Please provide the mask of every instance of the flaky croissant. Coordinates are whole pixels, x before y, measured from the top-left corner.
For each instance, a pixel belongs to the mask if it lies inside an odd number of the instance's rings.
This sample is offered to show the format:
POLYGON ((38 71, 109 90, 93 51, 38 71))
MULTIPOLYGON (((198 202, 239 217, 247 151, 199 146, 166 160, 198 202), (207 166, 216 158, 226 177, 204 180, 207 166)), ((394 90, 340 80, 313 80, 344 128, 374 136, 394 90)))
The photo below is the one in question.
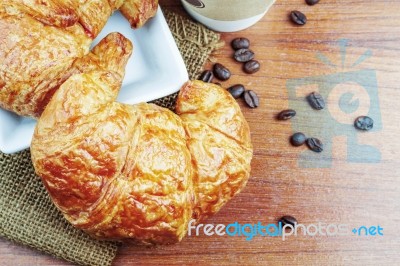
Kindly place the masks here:
POLYGON ((0 107, 24 116, 39 117, 51 96, 67 78, 66 73, 71 73, 71 66, 76 65, 76 61, 89 53, 89 48, 93 40, 101 31, 113 11, 120 9, 123 14, 131 23, 132 27, 139 27, 156 12, 158 0, 39 0, 9 0, 0 2, 0 62, 0 107))
POLYGON ((189 221, 193 218, 200 221, 217 212, 221 207, 244 187, 249 177, 252 147, 248 125, 238 105, 228 92, 217 86, 199 81, 190 81, 183 86, 178 97, 177 114, 167 109, 151 104, 144 103, 132 106, 115 102, 122 79, 120 73, 100 69, 70 77, 59 89, 49 103, 38 122, 31 146, 32 160, 37 173, 41 178, 55 204, 72 224, 96 237, 106 239, 131 239, 144 243, 173 243, 181 240, 186 234, 189 221))

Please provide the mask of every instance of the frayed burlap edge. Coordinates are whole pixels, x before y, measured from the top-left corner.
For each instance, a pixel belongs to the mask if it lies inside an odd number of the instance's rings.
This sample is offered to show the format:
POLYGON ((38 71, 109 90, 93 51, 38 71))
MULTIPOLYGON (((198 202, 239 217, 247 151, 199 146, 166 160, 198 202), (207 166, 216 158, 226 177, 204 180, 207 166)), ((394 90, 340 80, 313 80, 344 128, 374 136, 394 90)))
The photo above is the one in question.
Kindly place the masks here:
MULTIPOLYGON (((178 47, 180 51, 188 71, 190 79, 197 79, 201 73, 205 63, 213 51, 221 47, 223 44, 220 40, 220 35, 193 21, 189 19, 169 11, 164 11, 165 16, 178 47)), ((178 92, 151 102, 172 110, 174 110, 178 92)))

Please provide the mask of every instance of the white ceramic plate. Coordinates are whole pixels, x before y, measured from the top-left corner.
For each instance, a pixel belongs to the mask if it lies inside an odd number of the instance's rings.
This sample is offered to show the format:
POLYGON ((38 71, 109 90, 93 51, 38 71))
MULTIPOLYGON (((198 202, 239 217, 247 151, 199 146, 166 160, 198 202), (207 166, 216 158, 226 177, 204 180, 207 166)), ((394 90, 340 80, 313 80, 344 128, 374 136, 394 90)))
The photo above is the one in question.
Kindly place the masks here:
MULTIPOLYGON (((183 83, 188 80, 188 74, 185 65, 160 8, 159 9, 157 15, 138 30, 132 30, 127 20, 118 12, 111 17, 103 30, 93 44, 93 47, 96 44, 109 33, 117 31, 121 33, 132 41, 134 45, 134 52, 127 65, 125 78, 118 99, 122 103, 132 104, 150 101, 173 93, 179 90, 183 83)), ((24 118, 4 110, 0 109, 0 150, 5 153, 14 153, 30 147, 36 121, 28 118, 24 118)))

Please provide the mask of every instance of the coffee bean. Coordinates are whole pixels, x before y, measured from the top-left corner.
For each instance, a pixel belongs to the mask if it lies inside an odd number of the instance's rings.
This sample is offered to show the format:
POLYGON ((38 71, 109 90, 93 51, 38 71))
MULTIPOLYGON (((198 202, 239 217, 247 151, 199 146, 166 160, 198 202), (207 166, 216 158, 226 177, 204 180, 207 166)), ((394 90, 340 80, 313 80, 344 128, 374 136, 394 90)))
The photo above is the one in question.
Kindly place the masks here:
POLYGON ((306 137, 303 133, 299 132, 294 134, 291 137, 290 141, 292 145, 297 147, 303 145, 306 141, 306 137))
POLYGON ((372 129, 374 124, 374 123, 373 119, 367 116, 359 116, 355 121, 354 125, 357 129, 367 131, 372 129))
POLYGON ((236 99, 241 97, 245 91, 245 87, 241 84, 237 84, 235 85, 234 85, 228 88, 229 93, 236 99))
POLYGON ((323 145, 321 141, 319 139, 315 138, 308 138, 306 141, 307 145, 311 151, 318 152, 318 153, 323 151, 323 145))
POLYGON ((305 0, 306 4, 310 5, 311 6, 316 4, 319 3, 320 0, 305 0))
POLYGON ((246 38, 235 38, 231 43, 232 48, 235 50, 244 49, 242 48, 248 49, 250 45, 250 41, 246 38))
POLYGON ((325 108, 325 102, 323 98, 320 94, 316 92, 312 92, 307 98, 309 103, 313 109, 320 110, 325 108))
POLYGON ((296 111, 291 109, 287 109, 289 110, 285 110, 281 112, 277 115, 277 119, 280 120, 288 120, 292 118, 296 115, 296 111))
POLYGON ((218 78, 220 80, 225 81, 229 79, 231 75, 231 73, 226 67, 219 63, 215 63, 213 68, 213 72, 216 78, 218 78))
POLYGON ((258 72, 260 69, 260 63, 256 60, 250 60, 244 64, 243 69, 246 73, 251 74, 258 72))
POLYGON ((251 108, 255 108, 259 106, 259 99, 255 92, 251 90, 249 90, 244 92, 244 99, 247 105, 251 108))
POLYGON ((222 84, 218 82, 215 82, 214 84, 219 86, 222 87, 222 84))
POLYGON ((213 71, 207 70, 206 70, 201 74, 200 79, 201 80, 205 82, 209 83, 213 80, 214 76, 212 72, 213 71))
POLYGON ((240 49, 236 51, 234 55, 234 59, 239 62, 247 62, 253 59, 254 59, 254 52, 248 49, 240 49))
POLYGON ((307 21, 307 17, 301 12, 296 10, 290 13, 290 17, 293 23, 294 23, 301 26, 305 25, 307 21))
POLYGON ((279 222, 281 222, 283 226, 286 225, 290 225, 294 227, 298 222, 296 218, 292 216, 288 215, 286 215, 284 216, 279 219, 279 222))

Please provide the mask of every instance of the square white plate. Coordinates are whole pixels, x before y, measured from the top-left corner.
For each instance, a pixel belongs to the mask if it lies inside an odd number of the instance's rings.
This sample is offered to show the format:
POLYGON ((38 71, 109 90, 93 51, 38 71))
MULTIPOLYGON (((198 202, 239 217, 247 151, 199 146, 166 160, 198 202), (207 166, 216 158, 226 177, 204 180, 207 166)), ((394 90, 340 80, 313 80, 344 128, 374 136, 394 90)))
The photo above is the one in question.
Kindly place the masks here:
MULTIPOLYGON (((111 17, 103 30, 95 40, 93 46, 108 34, 112 32, 118 31, 133 42, 134 48, 134 52, 127 65, 125 77, 118 99, 118 101, 123 103, 132 104, 154 100, 168 95, 178 91, 183 84, 188 80, 188 74, 185 65, 167 24, 160 8, 159 8, 156 16, 149 21, 141 28, 137 30, 132 30, 127 20, 118 12, 111 17)), ((0 150, 4 153, 14 153, 30 147, 36 121, 32 119, 21 117, 0 108, 0 150)))

